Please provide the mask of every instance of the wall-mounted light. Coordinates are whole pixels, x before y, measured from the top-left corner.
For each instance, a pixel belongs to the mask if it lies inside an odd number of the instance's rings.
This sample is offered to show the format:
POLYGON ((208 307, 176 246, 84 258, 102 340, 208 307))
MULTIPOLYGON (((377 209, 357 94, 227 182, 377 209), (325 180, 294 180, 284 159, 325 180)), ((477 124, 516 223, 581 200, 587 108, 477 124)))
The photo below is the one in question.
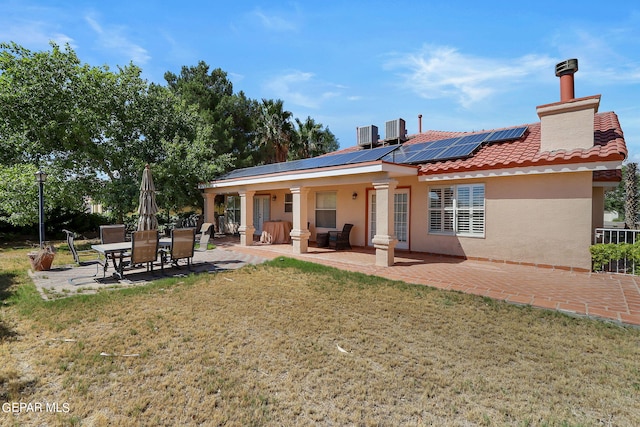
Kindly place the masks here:
POLYGON ((277 200, 277 196, 275 195, 273 195, 272 198, 273 201, 276 201, 277 200))
POLYGON ((353 200, 356 200, 358 196, 357 192, 353 192, 352 197, 353 200))

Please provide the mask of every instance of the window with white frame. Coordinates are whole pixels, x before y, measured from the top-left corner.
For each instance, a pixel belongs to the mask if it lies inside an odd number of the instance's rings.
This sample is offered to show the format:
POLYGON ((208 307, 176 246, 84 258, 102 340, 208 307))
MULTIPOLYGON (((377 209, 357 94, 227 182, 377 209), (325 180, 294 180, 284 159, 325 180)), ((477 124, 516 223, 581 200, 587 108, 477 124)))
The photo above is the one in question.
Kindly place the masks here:
POLYGON ((284 208, 284 212, 288 213, 293 212, 293 194, 289 193, 285 194, 284 208))
POLYGON ((316 192, 315 223, 316 227, 327 228, 336 228, 336 218, 337 196, 335 191, 333 192, 316 192))
POLYGON ((483 237, 485 226, 485 189, 484 184, 471 184, 465 185, 435 187, 429 188, 429 199, 428 228, 430 233, 454 234, 465 236, 483 237))
POLYGON ((240 200, 240 196, 233 196, 229 195, 231 196, 227 196, 226 203, 226 222, 231 223, 240 224, 241 220, 240 200))

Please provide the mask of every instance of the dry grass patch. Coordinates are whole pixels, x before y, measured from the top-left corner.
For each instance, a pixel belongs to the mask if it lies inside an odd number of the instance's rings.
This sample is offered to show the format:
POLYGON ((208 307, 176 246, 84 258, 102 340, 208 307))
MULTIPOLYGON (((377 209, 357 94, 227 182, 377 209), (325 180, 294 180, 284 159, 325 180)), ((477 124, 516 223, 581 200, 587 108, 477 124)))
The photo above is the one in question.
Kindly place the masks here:
POLYGON ((43 303, 25 298, 3 310, 3 317, 17 335, 0 341, 4 401, 69 403, 70 413, 1 415, 6 424, 93 425, 464 425, 640 425, 640 330, 500 303, 488 299, 383 280, 286 259, 234 272, 162 283, 146 287, 43 303))

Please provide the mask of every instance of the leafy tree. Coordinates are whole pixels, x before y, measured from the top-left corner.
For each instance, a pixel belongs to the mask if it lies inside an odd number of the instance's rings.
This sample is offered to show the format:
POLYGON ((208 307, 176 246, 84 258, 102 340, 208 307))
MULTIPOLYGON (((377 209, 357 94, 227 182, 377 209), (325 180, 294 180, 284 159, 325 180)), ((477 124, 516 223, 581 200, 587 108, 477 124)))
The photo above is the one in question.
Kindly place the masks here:
MULTIPOLYGON (((19 227, 37 224, 39 220, 39 203, 38 186, 34 175, 37 169, 33 164, 17 164, 12 166, 0 165, 0 181, 4 183, 0 188, 0 221, 19 227)), ((79 187, 62 175, 52 173, 47 178, 44 188, 45 211, 49 213, 56 211, 82 212, 83 196, 76 191, 79 187)))
MULTIPOLYGON (((126 213, 135 209, 141 173, 146 163, 162 163, 166 158, 166 141, 186 141, 197 132, 193 117, 178 105, 178 100, 165 88, 149 84, 140 77, 142 71, 134 65, 118 68, 118 72, 112 72, 106 67, 93 67, 82 65, 68 44, 64 50, 52 43, 52 51, 34 53, 15 44, 0 44, 0 127, 0 137, 8 148, 1 158, 4 164, 28 164, 43 168, 52 176, 64 177, 79 190, 113 210, 120 222, 126 213)), ((74 204, 83 199, 67 197, 68 203, 74 204)))
MULTIPOLYGON (((180 75, 169 72, 165 73, 165 78, 171 91, 188 105, 194 106, 200 117, 200 125, 198 143, 195 148, 203 164, 210 163, 216 163, 220 155, 225 154, 224 164, 218 164, 216 169, 235 167, 245 167, 255 164, 256 158, 256 151, 253 142, 253 131, 258 103, 247 98, 243 92, 234 95, 232 83, 228 80, 226 72, 218 68, 209 72, 209 67, 204 61, 200 61, 197 66, 188 67, 183 66, 180 75)), ((202 175, 201 179, 208 178, 202 175)))
MULTIPOLYGON (((627 182, 627 174, 629 170, 627 163, 622 166, 622 179, 618 186, 614 189, 605 193, 605 211, 614 211, 618 212, 620 218, 625 218, 626 187, 625 186, 627 182)), ((640 181, 638 178, 637 181, 640 181)))
POLYGON ((265 163, 274 163, 283 162, 287 160, 289 150, 294 134, 294 129, 291 121, 292 113, 283 109, 283 100, 271 100, 263 99, 260 105, 260 111, 256 133, 258 143, 265 151, 265 163))

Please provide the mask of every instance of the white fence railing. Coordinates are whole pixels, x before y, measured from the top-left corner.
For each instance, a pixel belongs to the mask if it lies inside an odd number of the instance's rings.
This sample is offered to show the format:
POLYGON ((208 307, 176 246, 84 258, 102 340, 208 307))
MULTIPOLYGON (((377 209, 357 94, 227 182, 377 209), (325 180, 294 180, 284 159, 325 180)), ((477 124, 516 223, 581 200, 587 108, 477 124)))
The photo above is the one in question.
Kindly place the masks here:
POLYGON ((595 228, 593 244, 604 243, 628 243, 632 244, 640 240, 640 230, 609 228, 595 228))
MULTIPOLYGON (((595 244, 633 244, 640 241, 640 230, 608 228, 596 228, 595 230, 593 242, 595 244)), ((636 264, 634 260, 624 256, 621 258, 610 262, 601 266, 604 271, 627 274, 636 274, 636 264)), ((640 271, 640 264, 638 268, 640 271)))

